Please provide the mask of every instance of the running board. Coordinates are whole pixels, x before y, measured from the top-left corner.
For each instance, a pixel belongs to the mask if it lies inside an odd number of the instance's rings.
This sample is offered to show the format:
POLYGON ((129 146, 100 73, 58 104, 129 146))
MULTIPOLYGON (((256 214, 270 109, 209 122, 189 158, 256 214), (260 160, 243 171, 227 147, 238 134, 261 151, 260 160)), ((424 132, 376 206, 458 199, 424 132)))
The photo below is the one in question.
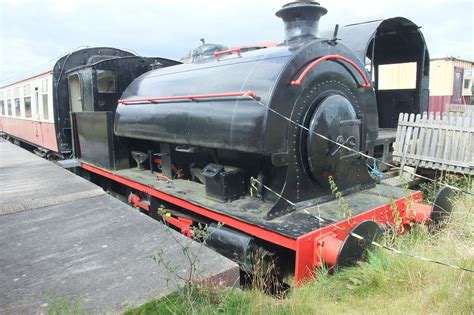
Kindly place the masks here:
POLYGON ((66 169, 78 167, 80 166, 80 164, 79 160, 75 159, 68 159, 66 160, 61 160, 57 161, 57 164, 61 166, 66 169))

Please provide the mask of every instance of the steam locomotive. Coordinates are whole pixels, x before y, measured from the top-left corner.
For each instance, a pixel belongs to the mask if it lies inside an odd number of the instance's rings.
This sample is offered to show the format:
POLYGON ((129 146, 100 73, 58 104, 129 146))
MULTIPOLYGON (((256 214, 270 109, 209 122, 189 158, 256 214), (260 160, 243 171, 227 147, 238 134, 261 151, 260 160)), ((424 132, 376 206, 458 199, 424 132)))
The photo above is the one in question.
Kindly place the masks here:
POLYGON ((373 240, 386 231, 403 232, 403 226, 416 222, 438 222, 449 207, 447 189, 439 195, 433 207, 421 204, 421 192, 406 192, 402 189, 375 184, 368 172, 366 154, 373 152, 380 142, 379 129, 396 127, 399 112, 421 112, 427 109, 428 96, 429 54, 420 29, 408 19, 398 18, 346 26, 325 37, 318 37, 319 19, 328 12, 317 2, 291 2, 275 13, 284 22, 285 38, 277 47, 217 50, 210 58, 200 58, 196 63, 182 64, 164 59, 146 60, 146 65, 156 69, 147 71, 123 60, 99 64, 88 62, 64 71, 69 97, 71 141, 76 170, 110 191, 126 197, 128 202, 189 236, 193 236, 193 227, 203 222, 210 232, 206 244, 241 264, 244 270, 252 270, 252 256, 263 248, 279 263, 279 274, 293 276, 296 284, 311 277, 315 268, 322 265, 331 267, 349 265, 362 258, 373 240), (385 63, 417 62, 417 87, 412 90, 381 90, 377 88, 378 67, 385 63), (96 71, 108 71, 115 92, 108 95, 106 107, 95 96, 99 91, 96 71), (335 199, 335 191, 343 195, 347 206, 341 205, 341 197, 335 199), (342 208, 349 208, 351 213, 341 213, 342 208))

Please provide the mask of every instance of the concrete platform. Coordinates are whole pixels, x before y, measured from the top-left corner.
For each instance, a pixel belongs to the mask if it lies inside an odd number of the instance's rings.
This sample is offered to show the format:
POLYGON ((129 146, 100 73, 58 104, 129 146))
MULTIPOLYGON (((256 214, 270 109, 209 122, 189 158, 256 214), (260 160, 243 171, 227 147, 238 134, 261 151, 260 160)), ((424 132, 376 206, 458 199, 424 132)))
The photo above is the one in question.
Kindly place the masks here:
POLYGON ((0 215, 8 214, 26 210, 38 208, 98 196, 106 194, 101 188, 85 180, 54 164, 12 144, 4 141, 0 143, 0 215))
POLYGON ((91 313, 116 313, 175 291, 179 280, 150 257, 160 252, 165 261, 176 269, 176 274, 186 276, 191 268, 183 253, 183 247, 189 248, 190 253, 198 257, 196 261, 197 277, 230 285, 238 284, 239 270, 236 264, 196 242, 190 240, 106 194, 97 186, 8 142, 0 142, 0 314, 46 313, 54 304, 54 300, 62 299, 72 304, 78 298, 80 308, 91 313))

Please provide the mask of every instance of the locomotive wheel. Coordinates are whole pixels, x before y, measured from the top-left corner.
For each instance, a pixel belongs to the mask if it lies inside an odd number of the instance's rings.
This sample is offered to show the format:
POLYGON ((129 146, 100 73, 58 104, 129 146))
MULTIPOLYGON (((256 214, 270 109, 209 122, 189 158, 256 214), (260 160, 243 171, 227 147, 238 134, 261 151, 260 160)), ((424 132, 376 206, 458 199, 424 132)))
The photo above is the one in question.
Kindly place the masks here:
POLYGON ((430 225, 434 226, 438 225, 450 215, 453 207, 453 199, 455 194, 453 190, 449 187, 445 187, 440 189, 437 194, 433 203, 432 210, 430 216, 430 225))

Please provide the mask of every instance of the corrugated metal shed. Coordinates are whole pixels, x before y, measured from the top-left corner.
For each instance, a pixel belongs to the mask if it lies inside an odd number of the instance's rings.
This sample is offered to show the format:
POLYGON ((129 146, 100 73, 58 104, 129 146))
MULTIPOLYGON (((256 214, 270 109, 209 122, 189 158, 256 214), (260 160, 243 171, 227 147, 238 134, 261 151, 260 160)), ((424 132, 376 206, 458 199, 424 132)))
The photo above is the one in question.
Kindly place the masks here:
MULTIPOLYGON (((430 96, 444 96, 453 95, 454 80, 455 68, 463 69, 464 75, 463 79, 472 77, 472 71, 474 62, 465 60, 458 59, 453 57, 449 57, 445 58, 431 59, 430 72, 430 96)), ((462 95, 465 96, 471 96, 472 94, 471 88, 472 84, 472 79, 469 87, 463 88, 462 95)))
POLYGON ((449 105, 452 101, 452 96, 450 95, 445 96, 441 95, 442 96, 431 96, 430 94, 429 101, 429 111, 432 112, 444 112, 449 111, 449 105))
POLYGON ((430 96, 448 96, 452 95, 453 91, 453 85, 454 69, 452 60, 441 59, 437 59, 430 62, 430 83, 429 87, 430 91, 430 96))

